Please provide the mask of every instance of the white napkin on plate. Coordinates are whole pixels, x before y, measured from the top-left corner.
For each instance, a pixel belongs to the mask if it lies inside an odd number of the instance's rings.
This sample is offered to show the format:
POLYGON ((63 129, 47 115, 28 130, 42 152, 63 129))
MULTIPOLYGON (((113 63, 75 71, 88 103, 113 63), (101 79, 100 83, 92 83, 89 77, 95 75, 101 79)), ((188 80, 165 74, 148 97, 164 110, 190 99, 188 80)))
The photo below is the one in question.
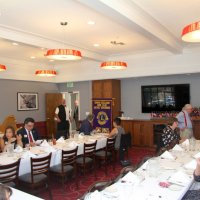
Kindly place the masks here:
POLYGON ((189 139, 187 139, 182 143, 180 144, 183 146, 189 146, 190 142, 189 144, 189 139))
POLYGON ((24 150, 23 149, 19 144, 15 150, 14 148, 14 152, 16 153, 20 153, 24 150))
POLYGON ((37 156, 29 151, 28 151, 26 152, 22 155, 22 158, 27 159, 25 158, 35 157, 37 156))
POLYGON ((131 172, 128 172, 121 180, 122 182, 129 183, 136 185, 140 183, 141 179, 136 175, 131 172))
POLYGON ((49 147, 50 146, 47 141, 48 140, 44 140, 41 144, 40 146, 43 147, 49 147))
POLYGON ((175 159, 174 157, 170 152, 166 151, 161 155, 161 158, 168 159, 176 160, 175 159))
POLYGON ((196 160, 193 159, 193 160, 188 163, 187 162, 184 166, 184 168, 188 169, 195 170, 197 162, 196 164, 196 160))
POLYGON ((193 157, 197 159, 198 158, 200 158, 200 152, 196 154, 193 156, 193 157))
POLYGON ((55 142, 64 143, 65 143, 65 141, 63 137, 61 137, 55 142))
POLYGON ((173 150, 178 151, 184 151, 183 148, 181 148, 177 143, 173 148, 173 150))
POLYGON ((179 171, 175 173, 169 178, 168 182, 169 181, 171 183, 172 183, 180 185, 185 186, 190 182, 190 178, 189 175, 188 175, 182 171, 179 171))
POLYGON ((34 143, 36 143, 36 145, 40 145, 41 144, 43 140, 38 140, 34 143))

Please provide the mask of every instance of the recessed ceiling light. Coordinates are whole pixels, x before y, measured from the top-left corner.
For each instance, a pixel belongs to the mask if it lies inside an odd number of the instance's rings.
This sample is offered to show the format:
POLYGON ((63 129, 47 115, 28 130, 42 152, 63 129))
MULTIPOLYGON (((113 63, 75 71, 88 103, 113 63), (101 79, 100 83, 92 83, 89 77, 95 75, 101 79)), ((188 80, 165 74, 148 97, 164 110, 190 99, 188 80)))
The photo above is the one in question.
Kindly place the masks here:
POLYGON ((93 44, 94 47, 99 47, 100 45, 96 43, 97 44, 93 44))
POLYGON ((89 25, 95 25, 95 21, 94 21, 91 20, 86 23, 89 25))
POLYGON ((37 58, 34 56, 29 57, 32 59, 33 59, 37 58))
POLYGON ((54 62, 54 60, 49 60, 49 62, 54 62))
POLYGON ((13 42, 12 45, 17 46, 18 46, 18 43, 13 42))

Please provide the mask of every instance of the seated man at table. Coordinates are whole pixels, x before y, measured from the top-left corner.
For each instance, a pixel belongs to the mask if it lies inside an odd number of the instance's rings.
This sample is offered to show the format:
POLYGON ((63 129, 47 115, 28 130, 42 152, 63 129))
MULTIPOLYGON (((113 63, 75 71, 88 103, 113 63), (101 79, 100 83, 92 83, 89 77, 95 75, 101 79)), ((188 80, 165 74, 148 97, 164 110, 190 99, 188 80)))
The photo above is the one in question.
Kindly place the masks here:
POLYGON ((111 138, 116 136, 115 144, 115 148, 118 152, 119 150, 119 158, 122 165, 123 165, 124 159, 124 153, 123 149, 120 148, 121 136, 123 134, 125 134, 125 131, 123 127, 121 127, 121 119, 117 117, 117 118, 114 119, 113 123, 113 127, 114 127, 111 132, 110 132, 108 137, 111 138))
POLYGON ((86 119, 82 121, 80 129, 80 133, 84 133, 86 135, 90 135, 90 134, 93 130, 93 124, 94 114, 91 114, 91 113, 87 115, 86 119))
POLYGON ((24 127, 18 130, 17 134, 20 135, 21 135, 22 139, 23 147, 25 147, 28 143, 31 146, 35 146, 36 144, 35 142, 39 139, 40 139, 39 135, 37 131, 34 127, 34 124, 35 122, 33 118, 26 118, 24 122, 24 127))
POLYGON ((178 124, 178 119, 174 117, 170 117, 172 118, 169 118, 168 125, 163 129, 163 133, 161 139, 162 137, 162 144, 163 148, 169 149, 173 148, 174 145, 178 143, 179 143, 180 137, 180 136, 177 130, 178 124))

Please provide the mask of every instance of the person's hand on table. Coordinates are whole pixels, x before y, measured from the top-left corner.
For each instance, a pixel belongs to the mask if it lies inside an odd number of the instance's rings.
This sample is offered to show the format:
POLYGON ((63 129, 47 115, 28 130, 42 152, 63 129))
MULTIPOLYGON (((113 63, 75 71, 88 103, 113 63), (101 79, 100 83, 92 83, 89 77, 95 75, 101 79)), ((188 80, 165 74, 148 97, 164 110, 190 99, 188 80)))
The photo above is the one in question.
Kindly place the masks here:
POLYGON ((36 146, 36 143, 35 142, 31 142, 30 145, 32 147, 36 146))

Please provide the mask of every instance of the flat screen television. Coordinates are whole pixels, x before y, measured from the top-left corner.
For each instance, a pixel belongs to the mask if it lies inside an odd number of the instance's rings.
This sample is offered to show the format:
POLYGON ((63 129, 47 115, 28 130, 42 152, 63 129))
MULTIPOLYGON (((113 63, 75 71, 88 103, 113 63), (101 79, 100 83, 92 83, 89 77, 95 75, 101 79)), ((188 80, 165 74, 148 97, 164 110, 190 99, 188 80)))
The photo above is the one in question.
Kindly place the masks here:
POLYGON ((145 86, 141 86, 142 102, 142 113, 158 112, 169 111, 181 111, 182 108, 185 104, 190 103, 190 85, 188 84, 175 84, 171 85, 157 85, 145 86))

